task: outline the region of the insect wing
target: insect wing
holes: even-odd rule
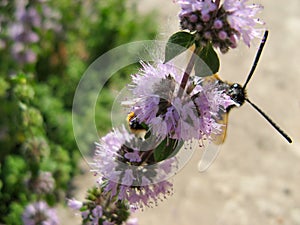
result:
[[[228,113],[224,112],[220,114],[219,119],[217,119],[218,123],[221,125],[221,129],[219,133],[211,136],[212,139],[207,143],[203,146],[205,147],[201,159],[198,164],[198,168],[199,172],[203,172],[207,170],[211,165],[217,157],[221,149],[226,138],[227,127],[228,117]]]
[[[211,142],[216,145],[220,145],[224,143],[226,138],[227,133],[228,117],[228,113],[223,111],[219,113],[221,115],[217,118],[219,119],[216,119],[217,123],[221,125],[220,130],[218,133],[219,134],[212,134],[211,137],[212,138]]]

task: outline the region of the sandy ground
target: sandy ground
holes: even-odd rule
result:
[[[300,41],[300,0],[290,0],[285,2],[261,0],[255,2],[264,4],[265,8],[260,17],[267,23],[270,34],[257,70],[248,87],[248,95],[250,99],[262,108],[293,138],[293,144],[289,144],[249,105],[245,104],[242,108],[234,110],[230,113],[227,138],[217,159],[207,172],[201,173],[197,172],[197,165],[201,152],[196,152],[188,165],[173,178],[174,184],[174,195],[157,206],[136,214],[141,225],[154,225],[158,224],[169,225],[173,224],[180,225],[254,225],[258,224],[271,225],[295,225],[300,224],[300,129],[300,68],[299,64],[300,58],[298,49]],[[250,50],[241,43],[239,48],[221,56],[221,66],[220,77],[225,80],[243,83],[248,73],[259,42],[259,39]],[[161,35],[166,37],[178,28],[177,14],[180,9],[170,0],[143,0],[139,2],[140,11],[159,10],[160,16]],[[93,179],[89,173],[83,177],[79,176],[75,182],[79,189],[76,193],[76,198],[83,199],[85,189],[91,185]],[[67,210],[59,209],[59,213],[63,224],[80,224],[78,216]]]

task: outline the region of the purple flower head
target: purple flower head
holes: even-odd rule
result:
[[[36,62],[37,58],[37,56],[35,52],[34,52],[29,48],[28,48],[23,44],[19,42],[15,42],[17,43],[14,43],[11,49],[11,53],[15,60],[16,60],[21,64],[27,64]]]
[[[35,8],[31,7],[26,8],[26,9],[22,7],[18,7],[16,11],[16,16],[17,20],[21,22],[26,26],[31,27],[29,26],[36,27],[40,27],[41,25],[41,18],[39,14]]]
[[[176,70],[174,66],[170,64],[165,64],[159,63],[155,66],[143,63],[140,73],[133,75],[133,82],[131,86],[133,95],[137,97],[133,102],[132,109],[140,122],[147,124],[150,128],[152,133],[158,136],[182,140],[187,140],[209,138],[211,132],[217,132],[219,129],[207,129],[206,126],[219,127],[217,120],[206,120],[204,112],[208,114],[216,114],[223,106],[227,101],[226,96],[221,94],[215,89],[208,86],[196,87],[195,83],[200,82],[193,79],[189,79],[187,86],[194,87],[193,91],[186,93],[180,97],[177,95],[180,87],[182,72]]]
[[[141,160],[141,158],[139,154],[139,151],[134,151],[132,152],[128,152],[124,155],[126,159],[127,158],[130,162],[140,162]]]
[[[138,225],[138,219],[136,218],[131,218],[127,220],[126,225]]]
[[[119,185],[119,190],[117,195],[116,195],[118,200],[124,200],[128,201],[130,205],[136,209],[146,207],[156,206],[157,205],[159,200],[162,200],[161,201],[173,193],[173,184],[167,181],[163,181],[161,182],[147,185],[143,186],[135,186]],[[113,181],[108,181],[108,183],[113,183]]]
[[[160,142],[148,143],[132,134],[129,133],[124,126],[120,129],[116,129],[100,139],[100,143],[96,143],[96,147],[93,166],[94,170],[93,171],[100,175],[99,183],[103,184],[103,180],[108,180],[128,186],[137,186],[142,185],[143,179],[144,177],[153,182],[159,182],[158,179],[161,180],[167,179],[169,174],[176,168],[176,159],[169,159],[156,164],[151,157],[146,156],[152,153]],[[112,191],[114,196],[119,188],[111,183],[111,186],[106,186],[106,190]],[[168,173],[163,167],[168,163],[170,163]],[[149,170],[153,170],[153,172],[148,174]]]
[[[262,30],[254,27],[258,24],[263,24],[263,22],[256,18],[256,14],[262,11],[263,7],[260,5],[254,4],[248,5],[246,4],[248,0],[242,0],[238,1],[232,0],[225,0],[223,6],[224,9],[227,13],[227,20],[231,28],[236,31],[236,35],[239,36],[237,37],[242,36],[243,40],[246,45],[250,47],[250,41],[255,37],[259,38],[262,34]]]
[[[86,211],[82,211],[81,214],[82,219],[87,219],[88,218],[90,213],[89,210],[84,210]]]
[[[57,33],[62,31],[62,27],[60,22],[61,16],[59,12],[52,9],[48,4],[49,1],[45,0],[27,1],[29,0],[22,0],[18,1],[14,1],[14,20],[11,19],[4,15],[0,15],[0,31],[4,23],[7,27],[7,43],[13,43],[8,46],[13,57],[20,65],[35,63],[37,60],[37,56],[33,48],[33,44],[37,43],[41,40],[39,34],[47,34],[48,31],[55,32]],[[2,43],[0,39],[0,50],[2,47],[1,45]]]
[[[124,175],[122,180],[122,184],[129,186],[132,185],[132,184],[135,179],[135,177],[133,175],[133,171],[131,169],[127,169],[126,171],[125,169]]]
[[[191,32],[196,32],[198,41],[203,45],[207,45],[210,41],[215,47],[218,47],[222,53],[226,53],[230,48],[234,48],[237,46],[237,42],[241,37],[246,45],[250,47],[250,43],[253,38],[261,36],[262,30],[255,26],[259,24],[264,24],[255,16],[262,10],[262,6],[254,4],[250,5],[246,4],[248,0],[224,0],[222,6],[219,5],[219,1],[211,0],[179,0],[175,1],[181,6],[181,11],[179,14],[181,28],[189,30]],[[209,33],[209,38],[206,34]]]
[[[101,206],[99,205],[97,205],[92,211],[93,223],[98,225],[99,218],[100,219],[103,215],[103,210]]]
[[[196,11],[198,11],[200,12],[204,15],[214,11],[217,7],[215,3],[210,0],[178,0],[174,2],[176,2],[181,5],[182,10],[179,15],[180,16],[187,15]]]
[[[49,207],[46,202],[40,201],[27,205],[27,206],[24,211],[22,216],[22,220],[24,224],[25,225],[36,225],[41,224],[54,225],[59,225],[58,218],[54,209],[50,208]]]
[[[68,199],[67,204],[69,205],[67,206],[74,210],[80,210],[80,209],[83,205],[83,203],[73,198],[74,199]]]
[[[140,61],[142,67],[138,74],[132,75],[132,85],[130,85],[134,94],[141,98],[145,97],[149,97],[149,94],[153,94],[153,90],[155,90],[157,96],[161,94],[165,94],[167,98],[169,92],[165,91],[166,87],[156,85],[159,83],[170,86],[175,85],[169,80],[175,80],[175,82],[180,82],[181,78],[181,75],[178,71],[173,65],[169,64],[158,63],[156,67],[146,63]],[[145,84],[145,79],[147,81]]]
[[[11,25],[8,31],[10,36],[14,41],[28,44],[29,43],[34,43],[38,42],[39,38],[39,37],[37,34],[27,27],[20,23],[16,23],[12,25]]]
[[[133,138],[134,140],[134,135],[128,133],[124,126],[120,130],[116,129],[112,132],[109,133],[100,140],[100,143],[96,143],[96,147],[94,159],[94,163],[95,171],[105,178],[112,180],[118,180],[121,172],[115,169],[118,167],[118,159],[122,162],[130,162],[130,159],[126,158],[125,156],[128,152],[121,149],[126,148],[125,143],[129,143]]]
[[[43,4],[42,7],[42,15],[44,19],[42,26],[44,30],[52,30],[58,33],[62,31],[62,26],[60,22],[62,16],[59,12],[45,4]]]
[[[28,183],[30,189],[34,192],[38,194],[43,194],[52,192],[55,186],[55,181],[51,173],[49,172],[47,172],[41,171],[37,177],[33,178],[30,179]]]
[[[102,224],[130,224],[134,225],[138,221],[129,219],[129,214],[134,212],[130,209],[131,207],[127,201],[119,201],[115,198],[111,198],[110,194],[106,193],[103,184],[102,186],[94,187],[88,190],[87,193],[86,199],[83,203],[73,199],[68,200],[68,205],[72,208],[80,212],[81,216],[83,220],[83,224],[95,225]],[[111,186],[110,184],[107,185]]]
[[[119,200],[126,200],[137,207],[150,206],[154,201],[156,205],[158,199],[161,199],[162,195],[167,197],[171,192],[167,187],[172,187],[171,183],[165,181],[177,169],[177,160],[174,158],[167,159],[158,163],[153,162],[153,157],[150,157],[154,149],[150,149],[150,151],[137,151],[138,147],[147,146],[138,144],[145,144],[145,141],[138,138],[131,134],[123,127],[120,129],[116,129],[102,138],[96,146],[96,150],[94,158],[94,169],[101,177],[104,192],[112,199]],[[133,147],[129,146],[136,145]]]

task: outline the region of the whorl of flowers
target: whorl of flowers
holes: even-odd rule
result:
[[[68,206],[72,209],[79,212],[83,220],[83,224],[87,224],[98,225],[98,224],[105,225],[124,224],[125,225],[138,225],[138,222],[136,218],[129,218],[131,210],[129,205],[124,201],[111,201],[110,196],[104,193],[102,187],[95,187],[88,190],[88,194],[84,202],[79,201],[73,198],[68,200]]]
[[[10,51],[15,60],[16,60],[21,64],[28,64],[36,62],[37,58],[37,55],[35,51],[33,51],[32,44],[38,43],[40,41],[39,32],[40,31],[46,32],[50,30],[55,32],[59,32],[62,30],[62,26],[58,23],[62,16],[56,11],[55,11],[49,6],[47,1],[32,1],[18,0],[11,3],[15,7],[14,16],[14,20],[9,19],[5,18],[0,18],[0,31],[1,29],[1,21],[4,21],[3,24],[7,24],[7,37],[0,41],[1,44],[10,47]],[[11,41],[11,47],[9,45]]]
[[[56,211],[52,208],[49,207],[47,203],[43,201],[40,201],[27,205],[22,215],[22,220],[24,225],[33,225],[42,224],[53,225],[57,225],[59,224],[57,214],[56,216]]]
[[[218,134],[221,125],[216,121],[220,108],[226,109],[228,104],[232,104],[230,98],[216,88],[215,84],[211,83],[204,85],[200,85],[201,78],[197,79],[189,79],[187,86],[189,90],[184,92],[183,96],[178,96],[178,92],[180,88],[182,74],[172,65],[159,63],[155,66],[148,64],[142,63],[142,69],[136,74],[132,76],[131,90],[136,99],[134,99],[132,109],[141,123],[145,123],[150,127],[152,132],[159,136],[182,140],[203,139],[210,139],[211,134]]]
[[[176,167],[176,159],[171,158],[159,163],[155,163],[153,156],[154,148],[147,151],[139,149],[144,142],[128,132],[123,126],[121,129],[116,129],[102,138],[99,143],[96,143],[96,148],[93,167],[95,172],[100,175],[98,182],[102,185],[104,185],[104,193],[108,194],[110,197],[116,200],[125,200],[135,207],[140,208],[154,204],[156,204],[158,200],[164,198],[172,193],[172,184],[165,180],[167,179]]]
[[[31,177],[31,178],[28,182],[29,189],[38,194],[45,194],[50,193],[54,190],[55,184],[55,180],[53,177],[51,172],[48,172],[40,171],[37,177]]]
[[[255,4],[248,5],[246,0],[224,0],[220,7],[220,0],[177,0],[181,7],[181,11],[179,15],[181,28],[189,30],[191,32],[196,32],[197,39],[204,45],[210,42],[212,42],[214,46],[219,48],[223,54],[225,53],[231,48],[237,47],[237,43],[241,36],[246,45],[249,46],[251,41],[254,37],[261,37],[261,29],[256,28],[256,24],[263,24],[255,15],[262,10],[262,6]]]

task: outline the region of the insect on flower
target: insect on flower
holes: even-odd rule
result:
[[[142,138],[143,140],[145,136],[148,129],[146,125],[145,124],[141,124],[136,116],[134,112],[130,112],[127,116],[127,118],[126,118],[128,126],[131,132],[132,133],[136,135],[136,136]]]
[[[223,129],[220,135],[218,135],[212,139],[214,144],[219,145],[225,141],[228,118],[228,114],[232,108],[242,106],[246,101],[263,116],[289,143],[292,143],[292,139],[265,113],[255,104],[247,97],[246,87],[250,80],[255,70],[257,65],[263,49],[268,36],[268,31],[265,31],[264,35],[258,50],[255,57],[253,64],[245,82],[243,85],[236,83],[231,83],[223,81],[219,78],[217,74],[202,79],[200,85],[205,85],[210,82],[214,82],[218,89],[221,90],[232,99],[235,104],[228,106],[225,110],[220,112],[220,116],[219,123],[225,125],[221,128]],[[199,165],[199,170],[203,171],[207,169],[215,158],[219,150],[220,149],[216,148],[212,150],[205,149],[205,152]]]

